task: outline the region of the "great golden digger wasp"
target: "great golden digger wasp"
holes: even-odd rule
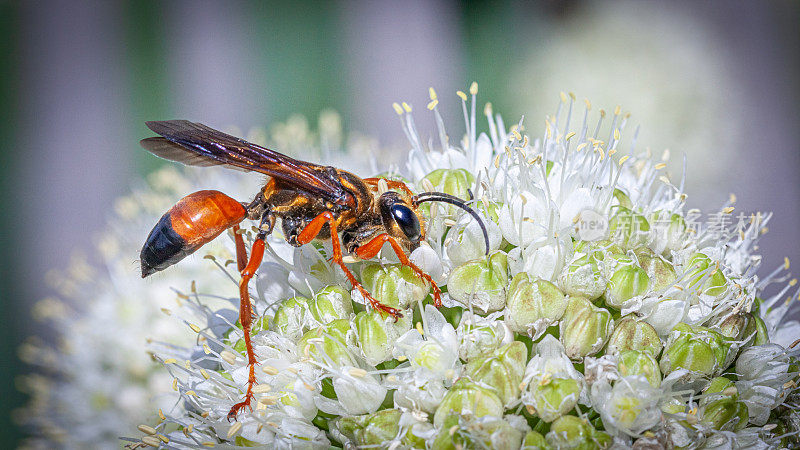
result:
[[[460,198],[440,192],[426,192],[415,195],[403,182],[378,178],[361,178],[347,171],[297,160],[197,123],[181,120],[146,122],[148,128],[161,136],[143,139],[140,144],[155,156],[193,166],[222,166],[265,174],[271,178],[251,202],[242,203],[219,191],[207,190],[193,193],[183,198],[162,217],[150,233],[140,254],[142,278],[171,266],[230,228],[234,231],[237,265],[241,275],[239,284],[240,314],[249,366],[249,377],[245,398],[230,409],[228,419],[234,419],[253,399],[256,361],[250,338],[252,314],[248,285],[261,263],[265,250],[265,240],[280,219],[284,237],[292,246],[301,246],[315,239],[330,240],[333,248],[332,260],[340,267],[350,282],[373,308],[397,318],[402,316],[401,312],[374,299],[359,282],[343,262],[342,245],[350,253],[362,259],[374,258],[388,242],[400,261],[431,286],[435,305],[441,307],[441,291],[429,276],[409,260],[407,254],[417,248],[425,236],[425,221],[419,209],[422,202],[443,202],[457,206],[472,215],[482,228],[488,254],[489,246],[487,231],[479,216]],[[245,218],[260,221],[249,259],[239,225]]]

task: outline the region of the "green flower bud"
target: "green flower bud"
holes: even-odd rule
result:
[[[430,288],[425,282],[416,275],[410,267],[398,264],[385,265],[375,264],[368,264],[361,270],[362,283],[373,296],[377,300],[385,305],[400,309],[405,309],[423,299],[428,295]]]
[[[395,409],[386,409],[374,413],[368,416],[365,424],[362,428],[355,430],[355,442],[360,446],[387,446],[388,443],[396,438],[399,432],[399,422],[402,411]]]
[[[521,447],[524,432],[512,426],[507,421],[500,418],[477,421],[469,420],[465,421],[454,415],[450,415],[445,420],[431,446],[432,450],[451,450],[479,448],[484,448],[516,450]]]
[[[705,327],[689,325],[681,322],[671,332],[667,342],[665,352],[661,359],[661,369],[664,374],[668,374],[674,370],[681,368],[706,376],[711,376],[724,370],[729,364],[729,352],[731,348],[731,342],[718,333]]]
[[[443,192],[464,199],[469,199],[469,190],[474,185],[475,178],[471,173],[464,169],[437,169],[425,176],[422,180],[428,180],[433,186],[435,191]]]
[[[649,323],[637,319],[635,315],[629,314],[621,319],[616,325],[614,330],[607,344],[605,352],[608,354],[613,354],[627,350],[636,350],[648,352],[654,357],[658,357],[662,348],[662,343],[655,329]]]
[[[660,406],[663,413],[670,414],[678,414],[686,412],[686,403],[681,400],[677,398],[672,397],[667,400],[662,402]]]
[[[347,345],[350,328],[350,322],[346,319],[337,319],[325,325],[316,328],[307,332],[298,342],[298,348],[305,355],[317,361],[327,364],[332,364],[335,366],[357,366],[356,362]]]
[[[466,378],[461,378],[448,390],[434,415],[434,425],[441,430],[445,419],[452,414],[465,415],[474,418],[487,416],[502,417],[504,408],[502,400],[490,389],[472,381]]]
[[[535,415],[546,422],[551,422],[566,414],[573,409],[578,402],[582,386],[580,380],[569,378],[545,378],[538,382],[533,382],[527,387],[530,394],[526,394],[526,406],[530,414]]]
[[[380,312],[373,310],[359,312],[353,320],[354,327],[358,340],[359,345],[369,365],[376,365],[382,362],[392,359],[392,351],[395,342],[400,336],[411,328],[411,317],[407,315],[397,320],[389,316],[385,316]]]
[[[758,346],[769,343],[769,339],[765,323],[761,317],[753,313],[748,313],[747,315],[749,319],[743,333],[742,339],[748,339],[747,343],[751,345]]]
[[[369,415],[360,415],[358,416],[340,416],[330,422],[329,423],[332,436],[341,443],[351,442],[355,442],[356,437],[356,432],[364,427],[368,419]]]
[[[558,282],[559,287],[568,295],[584,297],[591,300],[598,298],[605,292],[607,282],[602,272],[602,268],[596,256],[604,257],[601,252],[593,252],[589,254],[582,256],[572,261],[565,269],[559,277]]]
[[[750,315],[745,313],[728,313],[714,328],[726,337],[735,340],[739,340],[745,337],[745,331],[750,321]]]
[[[701,421],[714,429],[722,431],[737,431],[746,427],[749,419],[748,409],[745,403],[737,401],[733,397],[728,397],[712,401],[702,408],[702,417]]]
[[[570,359],[578,360],[596,353],[603,347],[611,335],[615,325],[609,311],[595,306],[585,299],[578,297],[570,297],[566,309],[559,325],[560,339],[565,348],[565,352]]]
[[[547,442],[551,447],[559,449],[591,450],[608,448],[613,441],[610,435],[604,432],[596,430],[591,424],[584,420],[575,416],[562,416],[551,424],[551,428],[546,437]]]
[[[687,262],[686,267],[689,274],[687,277],[689,283],[688,287],[698,289],[700,293],[712,296],[718,296],[724,294],[727,289],[727,279],[720,269],[716,267],[709,257],[702,253],[696,253]]]
[[[348,291],[338,286],[328,286],[317,293],[312,301],[308,302],[309,313],[320,323],[325,324],[337,319],[348,319],[353,312],[351,297]]]
[[[647,246],[634,250],[639,264],[649,278],[650,282],[650,289],[657,293],[665,290],[673,285],[678,278],[673,265],[663,257],[655,254]]]
[[[609,229],[612,239],[626,249],[632,249],[643,245],[647,243],[647,239],[650,229],[650,225],[645,217],[623,206],[616,206],[612,208],[612,215],[609,221]]]
[[[483,312],[490,312],[497,311],[503,308],[506,298],[505,287],[508,281],[508,275],[507,254],[501,251],[496,251],[487,258],[483,258],[467,262],[453,270],[448,279],[447,285],[450,297],[466,306],[472,305]]]
[[[624,303],[634,297],[642,295],[649,289],[650,279],[644,270],[631,262],[630,264],[623,264],[618,267],[610,278],[605,296],[607,305],[620,309]]]
[[[545,438],[540,432],[532,431],[528,431],[524,438],[522,445],[522,449],[527,450],[547,450],[550,448]]]
[[[504,316],[506,323],[511,330],[518,333],[525,333],[531,336],[538,336],[549,326],[561,319],[567,307],[567,300],[563,293],[553,284],[548,281],[540,279],[531,282],[527,273],[522,272],[516,275],[509,285]]]
[[[615,188],[613,194],[614,198],[618,201],[619,206],[629,209],[633,207],[632,201],[627,194],[618,188]]]
[[[489,351],[495,351],[505,343],[509,342],[513,339],[513,335],[503,320],[489,320],[465,310],[458,326],[456,332],[460,339],[459,348],[459,357],[463,360],[467,361]]]
[[[618,356],[618,369],[621,376],[625,377],[631,375],[643,375],[652,386],[656,388],[660,386],[661,382],[661,373],[658,362],[654,358],[651,353],[645,351],[629,350],[624,350]]]
[[[733,381],[725,377],[714,377],[703,392],[704,396],[700,398],[699,403],[702,406],[719,399],[730,397],[737,401],[738,397],[738,392]]]
[[[290,336],[298,336],[307,331],[306,317],[308,313],[308,304],[310,300],[304,297],[293,297],[283,301],[276,311],[271,328],[283,335]]]
[[[515,341],[502,347],[498,351],[470,360],[465,369],[467,376],[472,380],[492,388],[506,406],[518,398],[527,360],[527,349],[522,342]]]
[[[684,219],[680,214],[674,213],[671,214],[663,211],[656,211],[650,217],[650,222],[659,237],[658,241],[663,243],[662,255],[669,256],[671,251],[681,249],[685,244],[685,240],[687,227]]]

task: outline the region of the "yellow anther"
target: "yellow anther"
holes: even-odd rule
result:
[[[424,335],[424,331],[423,326],[421,322],[417,322],[415,326],[416,330],[420,333],[418,334]]]
[[[433,87],[429,87],[429,96],[431,100],[435,100],[438,98],[436,92]]]
[[[402,102],[402,106],[403,110],[407,113],[411,113],[412,112],[412,108],[411,107],[408,103],[404,102]]]
[[[619,129],[615,129],[614,132],[614,138],[615,140],[619,140],[620,138],[620,133]]]
[[[141,440],[143,443],[149,446],[155,447],[159,447],[161,443],[161,442],[158,438],[151,436],[143,436]]]
[[[172,389],[175,391],[179,390],[178,389],[178,380],[175,378],[173,378],[172,383]]]
[[[438,104],[438,100],[436,99],[434,99],[427,104],[427,109],[429,110],[433,110]]]
[[[621,111],[621,106],[619,105],[617,105],[614,110],[614,115],[619,115]]]
[[[149,435],[154,435],[158,432],[157,431],[156,429],[150,426],[144,424],[137,426],[140,431]]]
[[[580,151],[585,148],[588,144],[584,142],[584,143],[579,144],[576,149],[576,151]]]
[[[203,350],[205,354],[210,354],[211,352],[211,350],[207,343],[204,343],[203,346]]]
[[[467,100],[467,96],[464,92],[459,90],[455,93],[463,100],[461,101],[465,101]]]
[[[587,99],[589,98],[585,98],[584,100],[586,107],[587,110],[591,110],[591,102]]]
[[[599,111],[602,119],[603,118],[604,118],[606,114],[605,110],[604,109],[600,109]]]
[[[241,430],[242,426],[242,422],[237,422],[232,425],[229,429],[227,433],[227,438],[230,439],[234,436]]]
[[[252,390],[253,394],[262,394],[271,391],[272,389],[271,385],[267,384],[259,384],[255,386],[254,386]]]
[[[789,270],[790,266],[790,261],[788,257],[784,257],[784,268],[785,270]]]
[[[731,206],[730,206],[722,209],[722,212],[726,214],[729,214],[734,211],[735,208]]]
[[[560,93],[560,98],[562,102],[566,103],[567,101],[567,96],[562,90]]]
[[[666,164],[664,163],[659,163],[654,166],[654,169],[659,170],[660,170],[666,167]]]
[[[200,372],[204,379],[208,380],[211,377],[205,369],[201,369]]]
[[[365,377],[367,375],[367,371],[363,369],[359,368],[353,368],[349,370],[349,374],[354,377],[361,378]]]
[[[189,324],[190,327],[194,332],[199,333],[201,331],[200,327],[194,324]]]
[[[171,315],[171,311],[169,309],[165,308],[161,308],[161,310],[164,314],[169,315]]]
[[[164,359],[164,364],[173,364],[177,362],[177,360],[173,358],[169,358],[165,360]]]
[[[567,134],[565,138],[565,141],[569,141],[570,139],[576,135],[576,133],[575,132],[571,132]]]
[[[166,417],[163,412],[162,409],[159,409],[158,412],[158,416],[161,421],[167,420],[166,419]]]
[[[478,83],[473,81],[470,86],[469,90],[471,95],[476,95],[478,92]]]
[[[484,109],[484,113],[486,116],[490,116],[493,114],[492,105],[489,101],[485,105]]]
[[[269,375],[275,375],[279,373],[279,370],[272,366],[266,365],[262,367],[262,371],[265,373]]]
[[[395,101],[392,105],[395,111],[398,115],[402,115],[403,114],[403,110],[401,106],[397,103]]]
[[[226,362],[231,365],[235,364],[236,359],[236,355],[228,350],[224,350],[220,353],[220,357]]]
[[[622,157],[621,157],[618,164],[620,165],[618,166],[622,166],[627,159],[629,159],[630,155],[626,155]]]

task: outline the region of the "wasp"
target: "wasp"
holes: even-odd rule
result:
[[[188,194],[163,215],[148,236],[140,254],[141,268],[143,278],[178,262],[227,230],[232,229],[235,241],[237,267],[239,271],[240,322],[243,330],[249,369],[249,377],[244,399],[230,408],[229,421],[252,402],[255,382],[255,356],[251,342],[252,307],[248,287],[263,259],[267,236],[272,233],[279,218],[285,241],[294,246],[301,246],[315,239],[330,240],[332,244],[332,261],[338,265],[352,285],[374,309],[397,318],[402,317],[401,312],[376,300],[359,282],[343,261],[343,250],[363,260],[374,258],[387,242],[401,262],[431,286],[435,306],[441,306],[441,291],[431,278],[407,257],[425,238],[425,221],[419,207],[423,202],[443,202],[457,206],[472,215],[482,227],[488,254],[489,244],[487,231],[479,215],[460,198],[441,192],[424,192],[415,195],[403,182],[378,178],[361,178],[345,170],[301,161],[200,124],[184,120],[146,122],[148,128],[161,136],[143,139],[140,143],[147,150],[158,157],[192,166],[221,166],[268,175],[268,181],[251,202],[240,202],[219,191],[205,190]],[[248,257],[239,224],[246,219],[260,222]]]

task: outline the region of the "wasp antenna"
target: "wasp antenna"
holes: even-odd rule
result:
[[[415,207],[424,202],[439,202],[451,204],[464,210],[475,218],[481,228],[485,242],[485,254],[489,255],[490,247],[488,233],[486,227],[481,218],[476,211],[469,207],[464,200],[452,195],[440,192],[424,192],[417,195],[412,198],[412,203]]]

